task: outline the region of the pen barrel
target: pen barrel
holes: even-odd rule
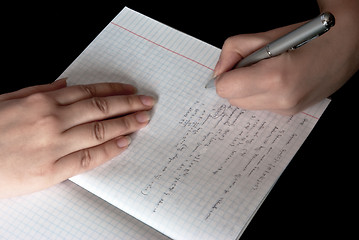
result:
[[[235,67],[236,68],[244,67],[255,63],[261,60],[279,55],[289,50],[298,48],[313,39],[321,35],[326,32],[335,24],[335,20],[332,14],[327,12],[322,14],[289,33],[270,43],[264,47],[256,51],[240,61]]]
[[[257,62],[263,59],[269,58],[271,57],[266,50],[266,48],[262,48],[258,50],[251,54],[247,57],[241,60],[235,67],[236,68],[238,68],[248,66]]]
[[[268,49],[270,50],[272,56],[276,56],[288,50],[297,48],[303,45],[313,39],[321,35],[330,29],[334,24],[334,16],[329,13],[323,13],[317,17],[301,26],[293,31],[285,35],[273,42],[268,45]]]

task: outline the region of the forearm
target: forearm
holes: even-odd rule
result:
[[[333,42],[331,51],[336,51],[338,58],[342,58],[345,62],[343,72],[346,72],[343,77],[349,79],[359,68],[359,1],[358,0],[317,0],[321,12],[329,11],[336,17],[336,23],[332,30],[330,30],[325,36]]]

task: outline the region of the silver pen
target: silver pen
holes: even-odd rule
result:
[[[264,59],[265,59],[277,56],[289,50],[293,50],[305,44],[328,31],[335,23],[335,18],[330,12],[326,12],[308,22],[294,30],[254,52],[240,61],[234,68],[238,68],[248,66]],[[215,87],[215,77],[206,84],[205,88],[211,88]]]

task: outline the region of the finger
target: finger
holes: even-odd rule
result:
[[[242,59],[261,47],[265,45],[268,40],[261,35],[263,34],[244,34],[230,37],[226,40],[222,48],[221,54],[218,62],[214,70],[214,76],[217,76],[225,72],[230,70]]]
[[[76,175],[92,169],[110,160],[121,153],[126,150],[132,139],[126,136],[111,140],[95,147],[85,149],[75,152],[64,157],[58,160],[55,164],[54,169],[53,182],[56,183],[60,182]]]
[[[142,111],[114,119],[107,120],[103,121],[98,121],[81,125],[68,130],[63,133],[64,141],[67,144],[63,146],[64,151],[69,152],[73,152],[98,145],[115,138],[121,136],[129,134],[134,132],[146,126],[150,120],[150,116],[149,112]]]
[[[64,105],[70,104],[81,100],[88,99],[94,97],[104,97],[109,96],[120,95],[133,94],[137,92],[137,89],[133,86],[128,84],[118,83],[96,83],[98,84],[81,85],[77,85],[58,90],[51,93],[54,98],[59,104]]]
[[[236,98],[228,99],[231,104],[244,109],[253,110],[267,110],[278,113],[282,115],[293,115],[303,110],[310,105],[308,101],[303,101],[300,92],[295,88],[283,89],[276,87],[275,88],[257,95],[241,98]]]
[[[269,97],[264,94],[262,95],[258,95],[242,98],[236,98],[228,99],[229,103],[240,108],[248,110],[268,110],[272,111],[276,109],[275,105],[272,101],[272,100],[267,98]]]
[[[226,40],[222,48],[222,52],[214,70],[214,76],[218,76],[223,73],[230,70],[241,60],[245,57],[264,46],[268,43],[290,31],[298,27],[304,23],[295,24],[271,30],[266,32],[261,33],[249,34],[243,34],[230,37]]]
[[[219,59],[214,69],[214,71],[213,76],[216,77],[223,73],[232,69],[235,65],[237,63],[242,59],[243,59],[243,56],[242,56],[232,49],[231,49],[225,44],[222,49]]]
[[[50,84],[41,85],[33,86],[21,89],[17,91],[0,95],[0,99],[1,101],[14,99],[26,97],[32,94],[42,92],[52,91],[67,87],[66,86],[66,77],[62,79],[58,80]]]
[[[290,107],[286,108],[287,107],[281,107],[278,101],[274,100],[264,95],[260,95],[260,96],[251,97],[240,99],[229,99],[229,103],[240,108],[248,110],[267,110],[281,115],[290,116],[295,114],[305,109],[307,105],[302,105]]]
[[[153,106],[155,102],[153,98],[149,96],[137,95],[124,95],[120,96],[102,97],[97,97],[80,101],[70,105],[64,106],[61,110],[61,117],[63,120],[65,130],[66,129],[78,125],[89,122],[106,119],[117,116],[124,115],[135,112],[146,110],[150,110]]]
[[[269,82],[268,77],[269,71],[266,71],[267,68],[264,63],[266,60],[263,61],[251,66],[232,70],[233,71],[226,72],[218,76],[215,81],[217,94],[221,97],[229,99],[234,98],[240,99],[259,94],[265,92],[268,88]]]

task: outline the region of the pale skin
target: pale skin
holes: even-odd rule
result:
[[[67,87],[64,79],[51,84],[27,88],[11,93],[0,95],[0,198],[8,198],[41,190],[63,181],[68,178],[99,166],[125,151],[130,142],[129,134],[139,130],[147,125],[150,119],[149,113],[155,102],[151,96],[136,95],[135,87],[118,83],[106,83]],[[223,47],[222,52],[214,73],[217,77],[216,86],[218,95],[227,99],[232,104],[245,109],[261,109],[287,115],[294,114],[330,95],[342,86],[359,69],[359,17],[359,0],[317,0],[322,12],[329,11],[333,13],[336,19],[336,26],[323,36],[300,48],[273,58],[261,61],[249,67],[231,70],[236,63],[252,52],[297,27],[300,23],[262,33],[239,35],[227,39]]]
[[[260,110],[267,110],[286,115],[291,115],[299,112],[321,100],[329,96],[341,87],[359,68],[359,19],[357,15],[359,11],[359,1],[355,0],[318,0],[321,12],[329,11],[336,17],[336,25],[327,33],[298,49],[294,51],[287,52],[279,56],[261,61],[252,66],[231,70],[236,63],[251,53],[304,23],[296,24],[261,33],[239,35],[228,38],[224,43],[220,57],[213,74],[218,77],[215,82],[218,95],[228,100],[231,104],[245,109]]]
[[[106,83],[66,87],[66,82],[64,78],[52,84],[32,87],[23,89],[16,92],[0,95],[0,187],[0,198],[6,198],[31,193],[51,186],[71,177],[99,166],[124,151],[130,143],[129,134],[146,126],[150,118],[149,111],[154,104],[154,100],[151,96],[135,95],[136,89],[132,86],[119,83]]]

